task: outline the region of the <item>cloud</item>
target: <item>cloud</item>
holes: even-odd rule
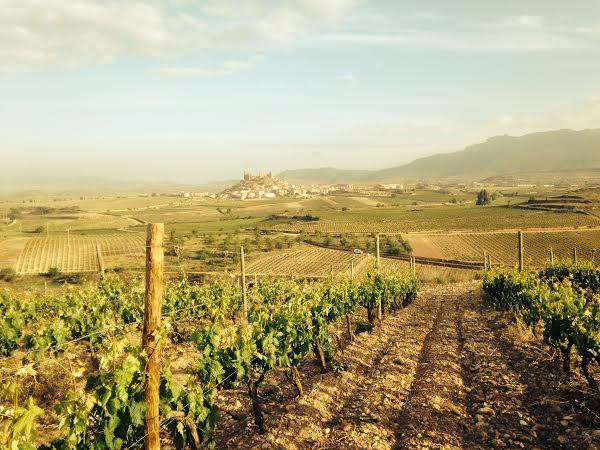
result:
[[[336,78],[338,81],[349,82],[353,82],[357,81],[357,77],[355,75],[351,74],[343,74],[345,75],[340,75],[336,76]]]
[[[0,67],[28,66],[42,64],[55,64],[72,65],[86,63],[111,62],[125,56],[168,56],[207,49],[224,48],[250,48],[286,44],[314,28],[329,25],[334,22],[353,5],[353,0],[283,0],[275,6],[265,0],[227,0],[198,3],[189,1],[160,2],[156,0],[140,0],[133,2],[110,0],[0,0]]]
[[[380,46],[392,46],[446,51],[467,52],[518,52],[547,51],[579,48],[585,45],[567,36],[545,34],[541,35],[533,35],[518,32],[508,33],[498,33],[483,35],[474,33],[437,31],[413,29],[387,33],[343,33],[329,34],[324,38],[335,45],[346,44],[358,44]]]
[[[500,19],[499,21],[488,23],[486,25],[492,28],[505,29],[535,30],[539,31],[543,29],[544,25],[543,17],[539,16],[523,15],[517,16],[512,16]]]
[[[514,118],[510,115],[501,115],[496,118],[496,122],[501,125],[505,125],[504,126],[513,124],[514,122]]]
[[[253,67],[260,61],[264,60],[264,56],[260,54],[251,57],[245,60],[232,60],[223,62],[220,66],[214,67],[164,67],[151,70],[151,73],[160,77],[169,78],[183,78],[206,77],[215,77],[232,75],[237,72],[247,70]]]
[[[332,32],[322,34],[322,40],[335,45],[363,45],[400,47],[461,52],[532,52],[588,48],[598,46],[594,39],[593,27],[573,28],[555,25],[549,26],[542,16],[522,15],[501,17],[492,21],[472,20],[464,20],[450,17],[422,15],[417,14],[400,18],[383,15],[369,15],[370,22],[364,23],[359,19],[352,21],[349,26],[339,27]]]

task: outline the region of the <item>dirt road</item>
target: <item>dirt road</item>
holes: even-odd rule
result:
[[[337,357],[347,365],[346,371],[321,375],[307,366],[303,371],[304,382],[308,388],[303,398],[296,400],[271,393],[283,387],[265,385],[264,393],[269,431],[266,435],[258,435],[248,415],[231,414],[231,428],[219,432],[217,447],[225,448],[357,449],[362,448],[598,448],[600,444],[600,397],[589,390],[577,371],[571,377],[561,373],[558,359],[540,342],[519,329],[509,315],[489,310],[483,306],[477,283],[464,283],[427,290],[412,305],[385,319],[381,327],[372,333],[362,334]]]

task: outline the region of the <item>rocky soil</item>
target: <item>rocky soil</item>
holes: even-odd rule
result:
[[[242,389],[221,392],[220,398],[223,418],[217,437],[217,448],[355,449],[370,448],[384,449],[399,448],[437,449],[442,448],[600,448],[600,395],[591,391],[576,368],[570,376],[561,371],[560,358],[518,325],[509,314],[497,312],[484,307],[478,283],[469,282],[437,287],[424,291],[411,306],[387,317],[374,332],[361,334],[336,357],[346,365],[346,370],[321,374],[313,363],[306,364],[301,371],[306,393],[301,399],[294,399],[294,389],[281,373],[273,373],[261,389],[269,430],[264,436],[258,433],[251,418],[248,401]]]

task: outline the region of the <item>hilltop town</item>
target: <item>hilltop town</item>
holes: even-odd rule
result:
[[[270,172],[259,172],[256,176],[245,170],[242,180],[233,186],[223,191],[219,196],[220,198],[247,199],[252,199],[284,197],[306,198],[317,195],[326,195],[334,191],[347,192],[351,191],[353,187],[347,184],[333,185],[316,185],[304,186],[291,184],[286,181],[278,179]]]

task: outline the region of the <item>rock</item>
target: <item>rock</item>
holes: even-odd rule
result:
[[[339,425],[341,425],[341,429],[345,432],[347,432],[351,430],[352,428],[352,426],[350,422],[344,421]]]
[[[558,439],[559,443],[563,444],[563,445],[567,443],[568,442],[568,438],[564,436],[559,436]]]
[[[236,420],[240,421],[246,418],[247,417],[247,413],[234,411],[229,414]]]
[[[475,416],[476,422],[480,422],[484,421],[484,416],[480,414],[476,414]]]
[[[525,420],[521,419],[519,422],[520,425],[524,426],[528,426],[528,424]]]
[[[534,439],[530,436],[529,436],[522,434],[524,435],[519,435],[515,438],[518,439],[519,441],[526,442],[530,442]]]
[[[566,427],[569,425],[569,421],[565,420],[563,420],[560,422],[561,426]]]
[[[454,415],[461,416],[462,414],[462,412],[460,408],[455,405],[451,405],[450,408],[450,409]]]
[[[324,430],[324,434],[327,435],[331,432],[331,429],[329,428],[325,428]]]
[[[488,406],[484,406],[477,411],[477,413],[481,414],[490,415],[494,416],[495,414],[494,410]]]
[[[234,402],[234,406],[237,410],[238,409],[242,408],[242,402],[241,404],[240,400],[236,400],[235,404]]]

